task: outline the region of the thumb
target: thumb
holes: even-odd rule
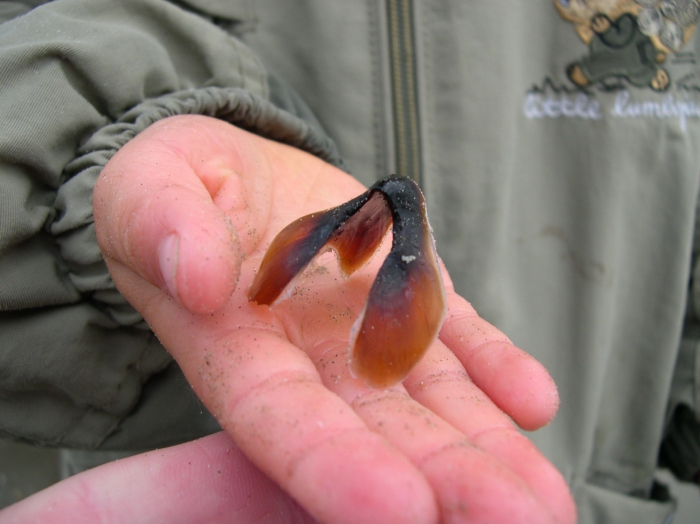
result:
[[[117,286],[131,288],[145,280],[152,285],[164,290],[186,308],[196,313],[208,313],[218,309],[226,302],[235,288],[240,271],[241,251],[236,232],[224,213],[215,203],[206,186],[193,167],[197,159],[188,152],[197,150],[196,137],[187,136],[189,151],[183,151],[182,139],[188,130],[182,127],[155,124],[125,145],[105,166],[96,184],[93,199],[96,232],[100,248],[111,270],[118,265],[120,271],[112,271]]]

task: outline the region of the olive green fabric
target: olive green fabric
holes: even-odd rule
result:
[[[218,430],[218,426],[190,391],[175,364],[138,315],[115,289],[97,246],[92,219],[92,189],[102,167],[120,147],[153,122],[174,114],[208,114],[311,152],[332,163],[343,166],[336,149],[302,101],[279,80],[270,79],[254,54],[236,39],[197,16],[162,1],[79,2],[64,1],[47,4],[0,26],[0,116],[3,126],[0,141],[0,361],[0,431],[2,435],[44,444],[100,449],[139,449],[176,443]]]
[[[564,474],[577,500],[582,523],[664,523],[674,506],[653,481],[661,443],[663,462],[687,480],[698,463],[697,424],[700,419],[700,297],[696,209],[700,172],[700,37],[690,30],[678,49],[640,63],[627,43],[599,54],[607,38],[593,33],[584,2],[472,1],[412,2],[418,133],[423,187],[439,250],[458,290],[487,318],[551,370],[563,400],[556,421],[531,437]],[[0,373],[0,428],[18,438],[91,447],[140,448],[211,431],[186,385],[176,389],[178,371],[144,325],[116,293],[100,261],[91,229],[91,185],[111,153],[148,123],[180,111],[211,114],[310,151],[340,166],[339,155],[321,129],[333,139],[352,172],[367,185],[393,171],[397,163],[390,67],[389,27],[384,1],[270,0],[105,1],[57,0],[0,26],[0,307]],[[596,68],[596,76],[581,90],[568,75],[580,64]],[[661,71],[671,80],[663,93],[645,81]],[[632,33],[647,54],[653,42],[634,23]],[[149,414],[156,405],[164,417],[157,425]],[[607,13],[613,24],[624,11]],[[42,418],[54,405],[54,417]]]

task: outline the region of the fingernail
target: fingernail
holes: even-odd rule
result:
[[[160,268],[168,293],[176,299],[178,295],[177,290],[176,280],[178,265],[179,236],[176,234],[170,234],[162,241],[158,252]]]

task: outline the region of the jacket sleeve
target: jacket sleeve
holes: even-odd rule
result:
[[[222,18],[208,17],[161,0],[57,0],[31,10],[18,1],[0,4],[0,37],[0,265],[0,435],[42,444],[97,449],[140,449],[171,444],[215,431],[218,427],[195,398],[179,370],[140,317],[116,290],[97,246],[92,218],[92,189],[102,167],[120,147],[154,121],[176,114],[201,114],[220,118],[266,137],[294,145],[342,167],[337,150],[300,99],[281,82],[268,75],[254,53],[221,27],[236,28],[235,13],[220,27],[211,22]]]
[[[700,205],[696,221],[695,236],[691,266],[692,270],[690,281],[681,342],[676,364],[667,413],[667,421],[659,456],[659,466],[669,468],[680,481],[700,483]]]

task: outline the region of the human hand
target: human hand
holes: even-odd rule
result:
[[[526,430],[539,428],[553,418],[558,404],[556,389],[545,369],[477,315],[465,300],[455,294],[447,277],[448,313],[439,338],[401,386],[373,391],[348,374],[347,348],[349,329],[361,308],[380,260],[376,258],[346,281],[340,278],[334,264],[323,258],[299,280],[293,296],[273,309],[250,303],[245,296],[267,246],[278,231],[299,216],[340,204],[365,190],[356,180],[305,152],[257,137],[218,120],[194,115],[166,119],[145,130],[119,151],[104,169],[94,192],[95,223],[100,245],[116,285],[143,316],[180,366],[194,390],[248,458],[320,521],[337,523],[396,522],[575,522],[575,508],[561,475],[514,426],[509,417]]]
[[[122,524],[163,522],[174,524],[206,523],[213,524],[232,522],[239,524],[310,524],[317,522],[292,499],[248,460],[226,433],[221,432],[195,441],[118,460],[75,475],[0,511],[0,524],[40,523],[44,524],[109,523]]]

